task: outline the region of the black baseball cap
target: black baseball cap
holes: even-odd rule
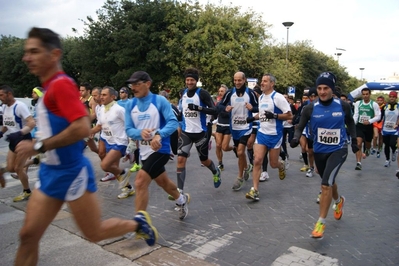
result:
[[[151,81],[152,83],[152,80],[147,72],[143,71],[136,71],[138,72],[134,72],[131,76],[126,82],[127,83],[136,83],[140,81]]]

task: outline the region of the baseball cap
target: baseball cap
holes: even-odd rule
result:
[[[134,72],[131,76],[126,82],[127,83],[136,83],[140,81],[152,81],[152,80],[147,72],[143,71],[136,71],[138,72]]]
[[[389,94],[389,96],[392,96],[397,98],[397,92],[395,91],[391,91]]]

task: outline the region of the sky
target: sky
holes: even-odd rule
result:
[[[230,6],[238,6],[244,12],[254,12],[262,16],[263,20],[271,26],[268,30],[277,43],[287,44],[287,30],[281,23],[287,21],[294,22],[289,31],[289,44],[299,41],[310,40],[314,48],[328,55],[334,56],[347,71],[352,76],[370,81],[379,81],[395,75],[399,79],[399,0],[391,0],[272,0],[198,0],[202,4],[210,4]],[[50,28],[64,37],[77,35],[71,31],[74,27],[82,35],[87,15],[97,19],[96,11],[102,7],[106,0],[12,0],[14,1],[0,0],[1,4],[0,13],[0,35],[21,37],[25,38],[29,29],[34,26]],[[338,57],[334,55],[339,52],[343,54]],[[364,68],[363,72],[360,68]]]

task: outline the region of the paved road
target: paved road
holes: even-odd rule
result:
[[[41,250],[40,265],[226,265],[399,265],[399,181],[395,176],[396,165],[389,168],[383,167],[384,159],[370,156],[363,163],[363,171],[354,171],[355,163],[354,155],[350,154],[338,177],[339,190],[346,198],[345,213],[341,221],[335,221],[331,211],[328,215],[324,240],[313,240],[309,236],[318,215],[318,206],[315,202],[320,186],[320,177],[308,178],[298,170],[303,164],[298,158],[300,149],[290,150],[290,166],[285,180],[279,181],[277,170],[270,170],[271,179],[261,185],[259,202],[252,202],[244,198],[251,185],[251,178],[241,191],[235,192],[231,187],[237,175],[237,162],[233,153],[225,154],[225,169],[222,173],[222,184],[219,189],[214,188],[209,170],[201,166],[194,151],[188,161],[185,191],[191,194],[192,200],[189,207],[189,216],[183,221],[179,221],[173,203],[167,200],[166,194],[154,183],[150,188],[150,200],[148,210],[161,236],[158,244],[153,248],[147,248],[143,242],[123,237],[95,244],[90,243],[83,239],[74,224],[67,207],[62,210],[47,232],[42,242]],[[9,179],[8,187],[0,191],[0,229],[2,233],[0,244],[1,265],[12,265],[18,240],[17,234],[22,222],[25,203],[12,203],[12,197],[19,193],[20,187],[17,181]],[[116,181],[98,184],[99,197],[105,218],[114,216],[130,218],[134,215],[134,197],[123,200],[117,200],[118,191]],[[102,177],[98,158],[88,151],[87,152],[95,167],[98,178]],[[170,161],[167,165],[168,174],[175,180],[175,162]],[[4,142],[0,139],[0,162],[4,161],[6,150]],[[33,184],[36,178],[36,169],[29,172]],[[213,148],[211,158],[216,159]]]

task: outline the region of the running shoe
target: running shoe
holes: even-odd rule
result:
[[[172,161],[174,161],[174,154],[170,154],[169,160]]]
[[[313,238],[322,239],[324,235],[325,228],[325,224],[318,221],[315,225],[313,232],[312,230],[311,237]]]
[[[252,186],[250,190],[248,193],[247,192],[245,196],[247,199],[251,199],[255,201],[259,201],[259,191],[255,190]]]
[[[317,204],[321,203],[320,202],[320,200],[322,192],[320,191],[318,194],[316,201]]]
[[[106,175],[102,178],[100,180],[101,182],[105,182],[113,180],[117,179],[116,178],[114,174],[107,172],[106,171]]]
[[[379,158],[380,158],[380,151],[377,151],[376,157]]]
[[[268,180],[269,178],[269,176],[267,172],[265,171],[261,173],[259,181],[262,182],[264,182]]]
[[[186,194],[183,194],[185,201],[185,203],[181,205],[175,204],[178,205],[180,208],[179,215],[179,219],[181,220],[185,219],[188,214],[188,205],[190,202],[191,197],[190,196],[188,193],[184,193]]]
[[[31,195],[32,194],[25,191],[22,192],[17,196],[13,198],[13,202],[22,202],[20,201],[28,200]]]
[[[391,161],[394,162],[396,161],[397,157],[397,156],[396,152],[392,152]]]
[[[127,168],[123,171],[126,172],[122,175],[118,176],[118,178],[117,179],[119,183],[119,187],[120,189],[124,187],[128,184],[130,178],[130,174],[131,174],[128,168]]]
[[[122,159],[122,162],[125,162],[129,160],[129,162],[132,164],[133,163],[135,159],[134,156],[134,152],[129,152],[131,153],[127,153]]]
[[[302,160],[303,159],[303,155],[301,153],[299,156],[299,160]]]
[[[133,220],[134,220],[139,224],[136,231],[136,238],[139,239],[144,239],[149,246],[153,246],[156,242],[158,238],[158,233],[156,228],[152,225],[151,220],[149,214],[145,211],[138,211],[136,215],[134,216]]]
[[[301,169],[300,167],[300,171],[302,172],[306,172],[311,168],[307,165],[304,165]]]
[[[208,150],[211,150],[212,146],[212,141],[211,139],[208,143]]]
[[[306,177],[313,177],[314,173],[314,168],[313,167],[309,169],[306,174]]]
[[[15,173],[11,173],[10,176],[15,179],[19,180],[19,176]]]
[[[374,155],[376,152],[376,151],[373,147],[370,152],[370,155]]]
[[[253,169],[253,165],[252,164],[248,164],[248,165],[247,169],[244,170],[243,177],[246,182],[248,180],[250,176],[250,171],[251,173]]]
[[[124,187],[122,189],[122,193],[121,193],[117,196],[119,200],[120,199],[124,199],[134,195],[135,193],[135,191],[133,187],[132,188]]]
[[[364,153],[362,153],[362,159],[366,159],[366,154]]]
[[[356,170],[362,170],[362,166],[360,162],[357,162],[355,169]]]
[[[384,164],[384,167],[389,167],[390,165],[390,161],[388,160],[386,160]]]
[[[134,163],[134,164],[130,170],[130,172],[136,172],[140,170],[141,169],[141,165],[136,163]]]
[[[290,165],[290,164],[288,160],[288,156],[287,159],[285,161],[285,169],[288,170],[288,169]]]
[[[368,157],[370,154],[370,149],[366,149],[365,152],[366,157]]]
[[[340,196],[340,202],[338,203],[334,203],[333,207],[334,213],[334,217],[336,220],[340,220],[342,217],[344,212],[343,209],[345,201],[345,197],[344,196]]]
[[[244,180],[245,179],[241,178],[237,177],[237,178],[233,185],[232,189],[236,191],[238,191],[242,188]]]
[[[286,176],[286,171],[284,161],[280,160],[280,164],[281,163],[283,167],[281,168],[279,168],[279,176],[280,180],[284,180]]]
[[[221,182],[221,172],[219,168],[216,168],[217,172],[214,176],[213,174],[213,177],[214,187],[217,188],[220,186]]]
[[[399,168],[396,172],[396,176],[399,180]]]
[[[223,164],[219,164],[218,167],[221,171],[224,171],[224,165]]]

